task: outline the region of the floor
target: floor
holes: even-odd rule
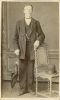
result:
[[[29,93],[19,96],[19,83],[18,82],[16,83],[14,88],[11,88],[11,85],[9,81],[8,82],[6,81],[3,82],[2,91],[2,97],[4,97],[9,98],[7,97],[12,98],[10,97],[14,98],[12,97],[18,97],[18,98],[22,97],[26,98],[24,97],[28,98],[29,97],[35,98],[33,97],[40,97],[44,98],[45,97],[40,95],[36,96],[35,93]],[[48,88],[47,89],[48,85],[47,82],[39,82],[38,87],[38,91],[41,92],[43,91],[41,90],[45,91],[45,94],[46,92]],[[53,83],[52,85],[52,89],[55,90],[57,90],[58,92],[59,88],[59,84],[57,83]],[[56,94],[52,94],[52,97],[58,97],[58,93],[54,93]]]

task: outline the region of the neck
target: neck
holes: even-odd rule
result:
[[[31,18],[27,18],[29,19],[25,18],[25,21],[28,26],[31,22]]]

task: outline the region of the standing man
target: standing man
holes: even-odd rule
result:
[[[15,53],[18,57],[19,54],[19,79],[20,91],[20,95],[25,94],[23,93],[31,92],[32,90],[34,78],[34,57],[35,59],[34,54],[34,49],[38,49],[36,48],[44,42],[44,40],[45,36],[41,28],[40,23],[36,20],[32,18],[32,15],[33,9],[32,5],[26,5],[24,8],[24,18],[21,20],[17,22],[16,27],[15,42],[15,43],[17,46],[16,50],[15,48]]]

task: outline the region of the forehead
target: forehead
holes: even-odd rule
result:
[[[32,9],[32,6],[28,5],[29,6],[25,6],[24,9],[24,10],[28,10]]]

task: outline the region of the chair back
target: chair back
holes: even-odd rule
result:
[[[37,50],[37,67],[38,71],[44,71],[48,69],[49,60],[48,59],[48,48],[46,47],[48,47],[46,43],[45,43],[40,46],[39,47]]]

